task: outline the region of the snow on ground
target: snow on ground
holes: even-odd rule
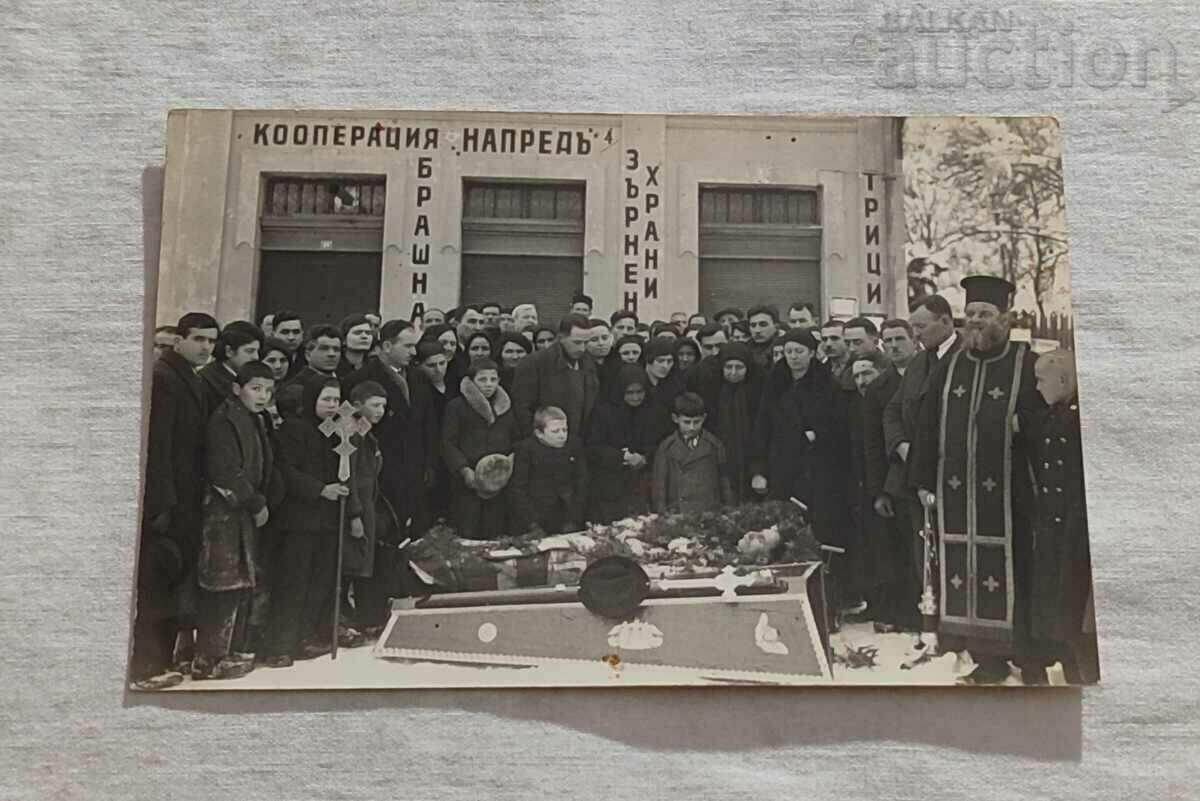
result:
[[[337,661],[327,655],[314,660],[298,661],[290,668],[279,669],[257,668],[242,679],[194,682],[189,679],[172,690],[374,689],[401,688],[531,687],[576,687],[656,685],[716,685],[722,682],[704,679],[703,672],[626,664],[618,671],[599,661],[519,667],[408,661],[375,657],[371,645],[350,649],[340,649]],[[833,676],[835,683],[862,685],[954,685],[959,674],[972,666],[959,664],[955,654],[943,654],[909,670],[900,668],[914,642],[914,635],[901,633],[877,634],[870,623],[852,623],[833,635],[831,643],[835,654]],[[866,648],[875,648],[875,665],[851,668],[839,663],[835,655]],[[1016,673],[1005,682],[1010,685],[1022,684]]]

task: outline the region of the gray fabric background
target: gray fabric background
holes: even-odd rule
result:
[[[0,797],[7,799],[674,798],[1129,798],[1200,798],[1196,618],[1195,418],[1196,374],[1196,122],[1200,99],[1169,112],[1169,97],[1188,99],[1200,66],[1195,8],[1191,1],[997,6],[1015,25],[1009,45],[1024,54],[1036,46],[1036,26],[1072,24],[1082,46],[1175,47],[1177,80],[1160,73],[1138,85],[1133,62],[1111,87],[1076,54],[1073,85],[1041,89],[1018,73],[1011,88],[937,87],[922,73],[914,89],[882,87],[880,42],[911,43],[927,59],[929,34],[881,34],[882,14],[921,6],[742,0],[736,3],[299,3],[60,2],[0,2],[0,381]],[[136,537],[146,288],[157,245],[154,205],[168,108],[185,106],[448,108],[538,111],[1056,113],[1066,129],[1069,206],[1103,684],[1086,691],[689,690],[125,695],[122,690]]]

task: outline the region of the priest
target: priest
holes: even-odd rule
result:
[[[1031,562],[1033,557],[1032,517],[1034,494],[1031,445],[1047,408],[1037,389],[1034,368],[1036,357],[1026,344],[1010,341],[1010,305],[1015,286],[995,276],[969,276],[960,282],[966,293],[964,344],[936,367],[921,405],[911,478],[923,504],[933,507],[939,545],[939,641],[943,649],[969,653],[977,667],[963,679],[968,683],[1001,683],[1010,676],[1010,659],[1032,681],[1044,674],[1043,666],[1033,664],[1028,642]]]

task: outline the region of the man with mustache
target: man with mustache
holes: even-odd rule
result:
[[[963,348],[950,353],[932,376],[922,404],[917,438],[913,444],[913,478],[921,503],[932,509],[939,542],[939,641],[943,649],[969,653],[977,667],[963,680],[977,684],[1003,683],[1010,675],[1010,659],[1028,682],[1044,676],[1044,665],[1035,664],[1029,646],[1030,575],[1033,559],[1032,512],[1034,493],[1031,453],[1047,405],[1037,391],[1034,367],[1036,356],[1025,343],[1010,342],[1010,303],[1015,286],[995,276],[969,276],[960,282],[966,291],[966,322]]]

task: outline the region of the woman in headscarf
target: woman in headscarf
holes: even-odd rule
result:
[[[456,332],[453,326],[444,323],[429,326],[422,335],[422,339],[435,341],[441,344],[447,360],[445,375],[447,384],[453,388],[453,393],[457,395],[457,389],[462,378],[465,374],[468,360],[465,354],[460,348],[460,343]]]
[[[588,520],[597,523],[607,523],[648,511],[649,477],[655,443],[650,418],[651,411],[646,405],[647,376],[644,370],[637,364],[621,364],[618,369],[615,390],[597,402],[586,439],[590,482],[588,496]]]
[[[362,532],[362,510],[355,485],[343,483],[338,476],[339,458],[320,429],[322,423],[335,415],[342,399],[338,379],[314,379],[302,384],[302,415],[286,420],[278,433],[276,455],[287,495],[275,515],[281,539],[273,568],[274,579],[262,662],[266,667],[289,667],[293,660],[318,656],[329,651],[327,613],[332,611],[341,497],[345,497],[346,530]]]
[[[844,516],[846,505],[846,460],[849,448],[845,411],[828,369],[815,358],[818,343],[809,329],[793,329],[783,336],[784,358],[772,367],[767,377],[756,419],[751,463],[752,487],[756,493],[777,500],[798,499],[808,507],[808,516],[817,539],[825,543],[840,544],[845,533]]]
[[[731,323],[730,330],[730,339],[734,342],[749,343],[752,339],[748,321],[743,320],[738,320]]]
[[[554,329],[547,326],[541,326],[536,329],[533,334],[533,343],[535,352],[543,350],[552,346],[557,340],[557,334]]]
[[[765,375],[754,361],[752,351],[743,343],[727,343],[722,345],[717,359],[720,381],[711,397],[705,397],[712,430],[725,446],[730,480],[738,504],[754,501],[755,495],[751,488],[751,455],[754,444],[754,427]]]
[[[615,346],[611,325],[603,319],[595,318],[589,321],[589,333],[586,350],[595,362],[600,388],[601,397],[607,397],[620,390],[617,387],[618,372],[622,363]]]
[[[493,350],[491,337],[487,332],[480,331],[471,334],[463,345],[468,358],[468,366],[482,359],[491,359]]]
[[[683,337],[676,340],[674,349],[675,361],[675,370],[682,376],[701,360],[701,353],[698,343],[694,339]]]
[[[664,337],[654,337],[646,344],[643,352],[646,374],[648,379],[646,404],[649,408],[653,442],[656,446],[674,431],[675,427],[672,418],[674,399],[687,388],[675,369],[674,340]]]
[[[645,344],[642,338],[635,334],[622,337],[616,343],[614,350],[622,363],[640,365],[642,361]]]
[[[451,383],[447,375],[449,362],[444,345],[437,339],[423,338],[418,342],[416,356],[414,360],[415,364],[428,380],[432,388],[431,393],[433,400],[434,417],[439,427],[443,423],[448,405],[459,393],[459,386]],[[450,477],[443,460],[435,458],[433,466],[433,481],[428,494],[430,511],[434,519],[443,519],[448,515],[450,492]]]
[[[494,353],[498,358],[493,360],[499,364],[501,386],[508,392],[511,392],[516,366],[521,360],[532,352],[533,344],[522,335],[510,332],[502,332],[496,338],[493,348]]]

